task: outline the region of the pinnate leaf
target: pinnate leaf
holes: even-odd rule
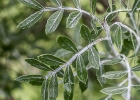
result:
[[[16,81],[23,82],[28,82],[37,81],[44,80],[46,78],[44,76],[40,75],[22,75],[24,76],[20,76],[16,78]]]
[[[59,10],[57,11],[51,15],[49,19],[47,21],[47,25],[46,23],[45,30],[46,34],[54,32],[60,23],[61,20],[63,15],[64,10]]]
[[[86,84],[87,78],[87,73],[86,66],[85,66],[83,58],[80,56],[78,58],[77,56],[76,63],[76,70],[78,79],[82,82]]]
[[[49,0],[58,6],[62,6],[62,4],[61,0]]]
[[[122,60],[122,59],[115,58],[111,58],[113,59],[103,63],[103,65],[112,65],[120,63]]]
[[[61,59],[49,54],[45,54],[38,56],[38,59],[42,62],[49,65],[54,66],[56,66],[64,64],[65,62],[62,60]]]
[[[82,16],[82,13],[78,11],[74,11],[76,12],[73,12],[70,14],[69,15],[66,22],[66,26],[67,28],[71,28],[75,27],[78,22]]]
[[[64,49],[69,50],[67,51],[72,51],[73,53],[77,53],[78,51],[78,50],[74,44],[71,39],[65,36],[59,36],[57,40],[57,42],[59,45],[60,46]]]
[[[133,72],[134,71],[140,71],[140,64],[137,65],[131,68]]]
[[[101,92],[105,94],[110,95],[121,94],[125,92],[126,90],[127,92],[127,87],[121,86],[112,86],[114,87],[110,87],[102,89]]]
[[[67,67],[64,74],[64,85],[65,91],[68,93],[66,94],[71,94],[73,92],[74,86],[74,77],[71,67]]]
[[[36,9],[43,9],[43,6],[35,0],[17,0],[20,2],[29,7]]]
[[[132,85],[133,88],[137,90],[140,90],[140,85]]]
[[[48,92],[49,90],[48,94],[48,98],[50,98],[47,100],[56,100],[56,99],[58,95],[58,84],[57,75],[53,75],[50,80],[49,85]]]
[[[40,61],[33,58],[28,58],[24,60],[26,61],[26,62],[30,64],[30,65],[39,69],[46,70],[46,71],[50,71],[52,69],[45,64],[41,62]]]
[[[111,71],[107,72],[101,76],[109,79],[117,79],[121,78],[127,74],[127,71]]]
[[[88,52],[88,59],[91,66],[92,64],[93,68],[98,69],[99,69],[99,66],[100,60],[98,52],[96,51],[94,47],[93,47],[89,49]]]
[[[79,9],[81,9],[80,0],[73,0],[75,6]]]
[[[20,24],[16,27],[18,28],[25,29],[26,28],[30,28],[32,26],[41,18],[44,13],[44,11],[40,10],[42,11],[37,11],[37,12],[31,15],[23,21],[19,23]]]

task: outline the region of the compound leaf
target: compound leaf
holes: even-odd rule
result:
[[[42,85],[41,92],[43,100],[48,100],[48,92],[49,80],[44,80],[44,81]]]
[[[62,4],[61,0],[49,0],[58,6],[62,6]]]
[[[133,88],[137,90],[140,90],[140,85],[132,85]]]
[[[103,65],[112,65],[120,63],[122,60],[122,59],[115,58],[111,58],[113,59],[103,63]]]
[[[81,9],[80,1],[78,0],[73,0],[75,6],[79,9]]]
[[[91,4],[92,9],[92,13],[95,14],[96,8],[96,6],[97,0],[92,0],[92,6]]]
[[[131,68],[133,72],[134,71],[140,71],[140,64],[137,65]]]

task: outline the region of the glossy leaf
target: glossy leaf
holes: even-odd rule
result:
[[[76,12],[73,12],[70,14],[69,15],[66,22],[66,26],[67,28],[71,28],[75,27],[78,22],[82,16],[82,13],[78,11],[74,11]]]
[[[65,62],[62,60],[52,55],[48,54],[44,54],[39,56],[38,55],[38,59],[42,62],[48,65],[54,66],[63,65]]]
[[[105,73],[104,68],[104,66],[100,65],[98,70],[96,72],[97,79],[101,86],[103,86],[106,82],[106,78],[105,78],[101,76]]]
[[[95,14],[96,8],[96,6],[97,0],[92,0],[92,6],[91,4],[92,9],[92,13]]]
[[[127,92],[127,87],[121,86],[113,86],[115,87],[110,87],[102,89],[101,92],[105,94],[110,95],[121,94],[125,92],[126,90]]]
[[[61,20],[63,15],[64,10],[59,10],[57,11],[51,15],[49,19],[47,21],[47,25],[46,23],[45,30],[46,34],[54,32],[60,23]]]
[[[61,0],[49,0],[58,6],[62,6],[62,4]]]
[[[121,78],[127,74],[127,71],[110,71],[108,72],[107,72],[101,76],[104,77],[108,79],[117,79]]]
[[[88,59],[91,66],[96,69],[99,69],[100,62],[100,58],[98,53],[95,49],[95,47],[94,49],[93,47],[89,49],[88,52]]]
[[[121,52],[122,49],[123,41],[122,36],[122,32],[121,27],[118,27],[118,28],[115,34],[115,41],[116,45]]]
[[[71,94],[73,92],[74,86],[74,77],[71,67],[67,67],[64,74],[64,88],[67,93],[67,94]]]
[[[43,9],[43,6],[35,0],[17,0],[20,2],[29,7],[36,9]]]
[[[103,63],[103,65],[112,65],[120,63],[122,60],[122,59],[115,58],[111,58],[113,59]]]
[[[18,28],[25,29],[26,28],[30,28],[32,26],[41,18],[44,13],[44,11],[40,10],[42,11],[37,11],[37,12],[31,15],[23,21],[19,23],[20,24],[16,27]]]
[[[140,0],[135,0],[132,8],[132,12],[133,12],[138,8],[140,7]]]
[[[64,100],[72,100],[73,98],[73,91],[70,95],[67,91],[64,91]]]
[[[41,92],[43,100],[48,100],[48,92],[49,80],[44,80],[44,81],[42,85]]]
[[[76,60],[76,70],[78,79],[82,82],[86,84],[87,79],[88,77],[87,76],[87,72],[86,67],[84,63],[84,61],[82,57],[78,57]]]
[[[74,4],[76,7],[76,8],[81,9],[80,0],[73,0]]]
[[[82,93],[88,88],[88,79],[86,83],[86,84],[80,81],[79,82],[79,87]]]
[[[30,64],[30,65],[39,69],[40,69],[44,70],[49,71],[52,69],[45,64],[36,59],[32,58],[28,58],[24,60],[26,61],[26,62]]]
[[[132,71],[140,71],[140,64],[137,65],[131,68]]]
[[[24,75],[19,77],[18,78],[17,76],[16,81],[23,82],[29,82],[36,81],[40,81],[45,79],[45,77],[41,75]]]
[[[86,25],[82,25],[80,30],[81,36],[84,40],[90,43],[91,41],[91,34],[87,26]]]
[[[47,100],[56,100],[56,99],[58,95],[58,83],[57,76],[55,75],[53,75],[50,80],[49,85],[48,92],[49,90],[48,94],[48,98],[50,98]]]
[[[59,36],[57,40],[57,42],[59,45],[60,46],[64,49],[68,50],[69,51],[73,51],[71,52],[77,53],[78,51],[78,50],[74,44],[70,39],[71,38],[69,38],[65,36]]]
[[[140,90],[140,85],[132,85],[133,88],[137,90]]]

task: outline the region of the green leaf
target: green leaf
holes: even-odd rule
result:
[[[74,11],[76,12],[73,12],[70,14],[69,15],[66,22],[66,26],[67,28],[71,28],[75,27],[78,22],[82,16],[82,13],[78,11]]]
[[[55,75],[53,75],[50,80],[49,85],[48,92],[49,90],[48,94],[48,98],[50,98],[47,100],[56,100],[56,99],[58,95],[58,83],[57,76]]]
[[[81,9],[80,1],[78,0],[73,0],[75,6],[79,9]]]
[[[137,52],[129,57],[130,58],[138,56],[140,56],[140,50],[137,51]]]
[[[63,78],[64,73],[63,69],[58,72],[57,73],[57,77]],[[50,66],[50,68],[52,68],[54,70],[60,67],[61,66]]]
[[[67,91],[64,91],[64,99],[67,100],[72,100],[73,98],[73,91],[70,95]]]
[[[84,40],[90,43],[91,41],[91,34],[87,26],[86,25],[82,25],[80,30],[81,36],[83,39],[86,39]]]
[[[132,71],[140,71],[140,64],[137,65],[131,68]]]
[[[140,7],[140,0],[135,0],[132,8],[132,14],[135,10],[136,12],[136,9]]]
[[[112,0],[108,0],[108,2],[110,7],[111,13],[113,11],[112,8]]]
[[[95,27],[97,28],[91,31],[91,36],[92,40],[94,40],[98,37],[102,30],[102,27]],[[96,30],[96,31],[95,32],[95,30]]]
[[[121,78],[127,74],[127,71],[110,71],[108,72],[107,72],[101,76],[104,77],[108,79],[117,79]]]
[[[61,0],[49,0],[58,6],[62,6],[62,4]]]
[[[96,23],[96,19],[92,18],[90,23],[92,28],[93,28],[94,32],[96,32],[97,34],[98,29],[97,31]],[[94,1],[95,0],[93,0],[93,1]]]
[[[26,28],[30,28],[32,26],[43,16],[44,12],[42,9],[41,11],[37,11],[37,12],[31,15],[23,21],[19,23],[20,24],[16,27],[18,28],[25,29]]]
[[[96,51],[94,47],[90,48],[89,47],[88,54],[88,59],[91,66],[96,69],[99,69],[99,64],[100,66],[99,62],[100,64],[100,58],[98,52]]]
[[[123,41],[122,36],[122,32],[121,27],[118,27],[115,34],[114,33],[115,36],[114,37],[116,45],[121,52],[122,49]]]
[[[113,59],[103,63],[103,65],[112,65],[120,63],[122,60],[122,59],[115,58],[111,58]]]
[[[86,83],[86,84],[80,81],[79,82],[79,87],[82,93],[88,88],[88,79]]]
[[[101,92],[105,94],[110,95],[121,94],[125,92],[126,90],[127,92],[127,87],[121,86],[112,86],[114,87],[110,87],[102,89]]]
[[[133,88],[137,90],[140,90],[140,85],[132,85]]]
[[[45,64],[35,59],[31,58],[28,58],[24,60],[26,61],[26,62],[30,64],[30,65],[39,69],[46,70],[46,71],[50,71],[52,69],[50,68]]]
[[[64,49],[68,50],[69,51],[73,51],[71,52],[77,53],[78,51],[78,50],[74,44],[70,39],[71,38],[69,38],[65,36],[59,36],[57,40],[57,42],[59,45],[60,46]]]
[[[24,75],[19,77],[18,78],[17,76],[16,81],[23,82],[29,82],[36,81],[40,81],[45,79],[45,77],[41,75]]]
[[[45,30],[46,34],[54,32],[60,23],[61,20],[63,15],[64,10],[59,10],[57,11],[51,15],[49,19],[47,21],[47,25],[46,23]]]
[[[92,4],[91,2],[92,6],[91,4],[92,9],[92,13],[95,14],[96,8],[96,6],[97,0],[92,0]]]
[[[116,10],[116,6],[113,4],[112,6],[112,10],[115,11]],[[107,9],[107,12],[111,12],[111,8],[109,6]]]
[[[114,99],[110,97],[109,99],[108,96],[104,97],[98,100],[114,100]],[[107,97],[108,99],[106,99]]]
[[[38,55],[38,59],[42,62],[48,65],[54,66],[63,65],[65,62],[62,60],[52,55],[48,54],[44,54],[39,56]]]
[[[98,70],[96,72],[97,79],[101,86],[103,86],[106,82],[106,78],[105,78],[101,76],[105,73],[104,68],[104,66],[100,65]]]
[[[42,85],[41,92],[43,100],[48,100],[48,92],[49,80],[44,80],[44,81]]]
[[[86,84],[86,83],[88,76],[87,78],[87,73],[86,66],[85,66],[83,58],[80,56],[78,58],[77,56],[76,63],[76,70],[78,79],[82,82]]]
[[[64,74],[64,88],[67,93],[67,94],[71,94],[73,92],[74,86],[74,77],[71,67],[67,67]]]
[[[39,86],[41,86],[44,80],[45,79],[41,79],[39,80],[28,82],[32,85]]]
[[[35,0],[17,0],[27,6],[35,9],[39,9],[39,10],[44,8],[42,5]]]

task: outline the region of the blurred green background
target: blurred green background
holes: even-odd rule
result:
[[[28,29],[24,29],[24,30],[16,28],[18,24],[30,15],[37,11],[35,10],[27,7],[20,3],[16,0],[0,0],[0,100],[41,100],[41,96],[40,91],[41,87],[39,86],[33,86],[27,83],[20,83],[15,81],[15,77],[27,74],[44,74],[42,75],[48,74],[45,72],[32,67],[25,62],[24,59],[32,57],[36,58],[36,56],[43,54],[55,54],[60,57],[60,56],[64,58],[65,59],[69,59],[69,56],[65,55],[61,55],[61,51],[56,43],[56,40],[57,36],[61,35],[65,35],[70,37],[76,44],[79,48],[83,47],[87,44],[80,38],[79,33],[80,23],[84,23],[90,27],[90,22],[91,18],[85,15],[83,15],[83,16],[76,28],[70,29],[66,29],[65,23],[69,13],[71,13],[69,11],[65,11],[63,18],[60,25],[54,33],[47,35],[45,33],[45,25],[49,16],[54,12],[46,12],[40,20],[32,27]],[[98,91],[102,88],[98,82],[96,77],[95,70],[94,72],[93,69],[89,70],[89,81],[88,88],[82,95],[81,93],[78,85],[78,81],[79,80],[75,79],[76,85],[74,92],[74,100],[97,100],[102,97],[107,96]],[[104,13],[108,6],[107,0],[98,0],[98,2],[96,11],[96,15],[101,17],[103,13]],[[110,50],[107,46],[106,48],[106,43],[99,43],[97,46],[98,51],[102,52],[106,52]],[[92,11],[90,9],[90,0],[81,0],[82,8],[88,11]],[[63,100],[63,84],[59,84],[59,96],[56,100]],[[44,6],[53,6],[53,4],[48,0],[36,0],[39,2]],[[62,0],[64,6],[70,6],[74,7],[72,0]],[[140,99],[139,95],[140,91],[135,92],[135,91],[131,93],[133,93],[135,97],[131,100],[140,100]],[[118,17],[113,21],[123,21],[126,17],[124,13],[118,16],[122,16],[120,17],[122,18]],[[116,100],[121,100],[123,99],[120,95],[116,95],[115,98],[119,98]],[[114,70],[119,68],[109,67],[105,70]],[[109,79],[109,82],[113,84],[113,83],[117,83],[120,82],[116,80],[110,81]],[[103,31],[101,36],[105,36],[104,35]],[[106,86],[110,86],[110,84],[106,84]],[[120,4],[116,2],[117,6]],[[126,18],[126,22],[129,21]],[[128,51],[126,50],[126,52],[130,52]]]

